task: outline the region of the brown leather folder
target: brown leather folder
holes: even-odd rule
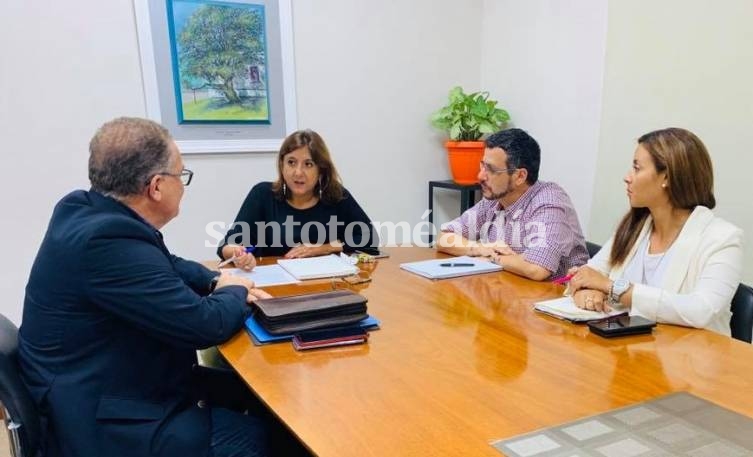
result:
[[[273,335],[290,334],[321,328],[341,326],[356,323],[368,317],[365,297],[349,290],[338,290],[336,291],[255,300],[253,304],[255,319],[266,331]]]

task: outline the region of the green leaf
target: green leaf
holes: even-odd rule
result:
[[[453,124],[450,128],[449,132],[449,136],[451,140],[457,140],[460,136],[461,129],[460,128],[460,124]]]
[[[477,140],[484,134],[492,133],[500,129],[510,117],[507,111],[497,107],[498,101],[488,99],[490,93],[483,91],[465,94],[460,86],[450,89],[448,100],[448,104],[440,109],[431,116],[430,121],[434,127],[446,131],[452,140]]]
[[[498,126],[494,123],[484,122],[479,125],[479,131],[485,134],[490,134],[495,132],[498,130]]]

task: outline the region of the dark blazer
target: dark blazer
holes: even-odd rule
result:
[[[70,457],[163,456],[203,456],[209,454],[210,410],[195,406],[200,393],[190,374],[196,359],[195,350],[224,342],[241,328],[248,312],[245,287],[227,286],[208,296],[213,273],[199,264],[172,256],[163,242],[161,233],[123,204],[96,192],[75,191],[62,199],[56,207],[31,272],[25,295],[23,319],[19,334],[19,357],[23,379],[40,409],[47,430],[45,455]]]

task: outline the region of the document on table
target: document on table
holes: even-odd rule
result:
[[[573,322],[585,322],[602,319],[618,315],[626,314],[624,309],[614,309],[609,312],[599,312],[578,308],[573,300],[572,296],[565,296],[563,297],[539,302],[534,305],[534,310],[550,315],[557,318],[567,320]]]
[[[265,265],[261,266],[257,266],[250,272],[240,269],[226,269],[222,270],[237,276],[241,276],[254,281],[256,287],[260,287],[298,283],[299,281],[279,265]]]
[[[353,275],[359,272],[359,268],[352,264],[345,255],[337,256],[339,255],[332,254],[325,256],[290,259],[282,259],[278,260],[278,265],[284,269],[296,279],[301,280],[336,277]]]
[[[470,275],[500,271],[503,267],[487,260],[483,260],[479,258],[466,256],[459,257],[437,259],[405,263],[401,264],[400,268],[415,274],[431,279],[443,279]]]

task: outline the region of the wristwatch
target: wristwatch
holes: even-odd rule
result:
[[[220,276],[219,274],[218,274],[211,279],[209,285],[209,292],[210,294],[213,293],[218,283]]]
[[[610,290],[610,298],[612,302],[619,302],[620,297],[630,288],[631,284],[628,280],[623,278],[620,278],[613,281]]]

